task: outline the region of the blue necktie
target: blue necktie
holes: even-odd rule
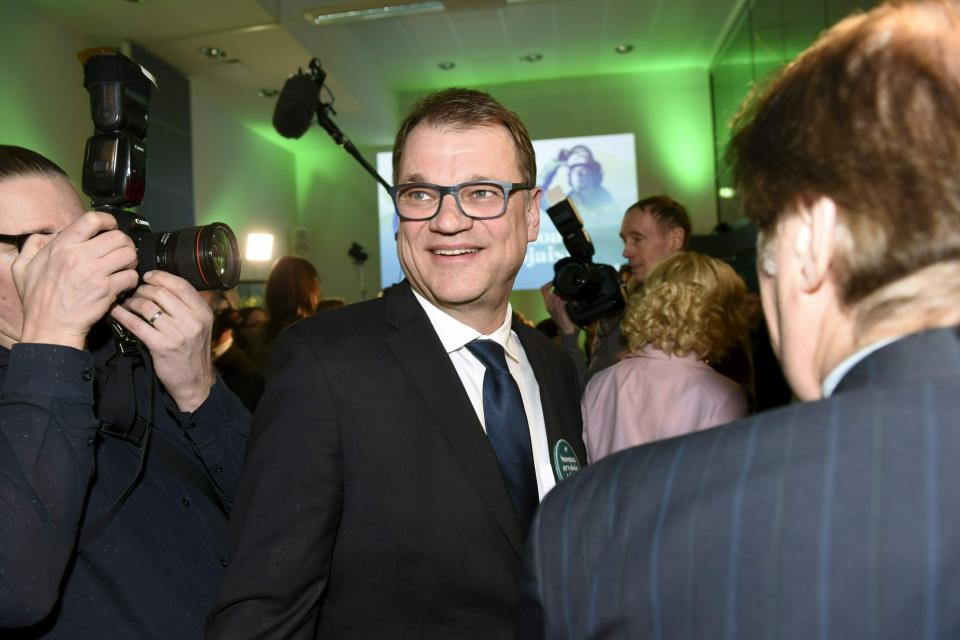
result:
[[[467,349],[485,366],[486,370],[483,381],[483,410],[487,436],[493,448],[513,503],[519,517],[522,532],[526,532],[539,501],[529,429],[519,387],[509,371],[503,348],[494,341],[477,339],[466,345]]]

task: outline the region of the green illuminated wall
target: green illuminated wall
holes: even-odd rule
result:
[[[716,189],[729,188],[732,184],[732,175],[723,157],[731,134],[730,124],[751,88],[769,77],[811,44],[822,31],[854,11],[868,9],[878,3],[872,0],[824,0],[814,3],[807,0],[755,0],[745,5],[730,31],[726,36],[710,69],[717,164]],[[737,199],[718,199],[717,206],[718,216],[721,221],[735,224],[742,221]]]
[[[315,128],[300,141],[304,150],[296,152],[297,196],[300,214],[299,225],[309,230],[312,259],[320,272],[323,281],[322,288],[324,295],[345,297],[352,301],[375,297],[379,291],[378,222],[376,194],[380,188],[372,177],[346,152],[335,144],[319,127]],[[357,242],[364,248],[370,257],[362,268],[355,266],[347,253],[352,242]],[[375,165],[375,150],[359,149],[370,163]]]
[[[82,87],[82,68],[74,54],[95,44],[68,31],[21,2],[3,2],[0,6],[0,83],[4,96],[0,104],[0,143],[23,146],[44,154],[64,168],[79,188],[85,139],[93,132],[86,91]]]
[[[243,249],[246,235],[251,232],[266,232],[275,235],[275,256],[282,256],[288,250],[287,234],[297,221],[295,158],[290,151],[255,133],[221,109],[206,92],[202,83],[192,82],[191,87],[191,105],[195,206],[198,224],[216,221],[228,223],[236,233]],[[264,279],[269,265],[244,262],[242,279]]]

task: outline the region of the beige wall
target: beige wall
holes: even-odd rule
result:
[[[255,133],[221,109],[208,95],[202,83],[191,82],[191,117],[195,207],[198,224],[220,221],[226,222],[234,229],[243,251],[247,234],[251,232],[267,232],[275,235],[274,256],[283,256],[288,247],[288,230],[297,223],[295,159],[292,153]],[[242,279],[264,279],[269,265],[244,262]]]
[[[93,131],[89,111],[88,95],[82,85],[82,67],[76,57],[77,52],[95,44],[59,26],[24,3],[7,1],[0,7],[0,82],[4,96],[0,104],[0,143],[27,147],[45,155],[65,169],[78,188],[80,184],[84,144]]]

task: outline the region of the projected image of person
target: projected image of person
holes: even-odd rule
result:
[[[612,196],[603,185],[603,168],[596,160],[590,148],[585,145],[576,145],[569,149],[563,149],[544,167],[541,188],[544,192],[554,185],[558,174],[563,167],[567,169],[568,185],[564,185],[564,190],[577,206],[588,231],[597,227],[615,225],[619,223],[620,212]],[[545,199],[540,206],[546,211]]]

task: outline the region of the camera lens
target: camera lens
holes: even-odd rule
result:
[[[145,234],[138,245],[138,271],[141,276],[152,269],[160,269],[184,278],[198,290],[225,290],[236,286],[240,273],[240,255],[238,243],[230,227],[222,223],[213,224],[176,231]]]
[[[560,260],[554,265],[555,275],[553,286],[561,297],[568,300],[574,300],[589,296],[592,289],[592,282],[590,265],[574,258],[568,257]]]

